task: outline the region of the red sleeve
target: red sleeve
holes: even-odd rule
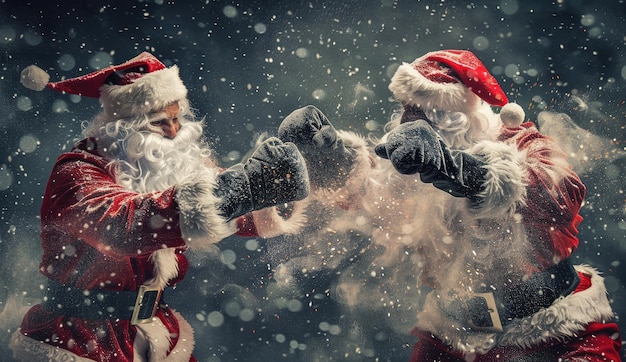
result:
[[[112,175],[106,171],[104,164],[99,164],[96,157],[83,156],[83,160],[65,156],[55,166],[48,183],[42,206],[42,237],[45,241],[61,244],[78,239],[82,240],[103,254],[115,258],[144,255],[164,247],[179,247],[184,245],[180,232],[178,210],[174,198],[174,188],[147,194],[140,194],[126,190],[114,180]]]
[[[553,140],[539,133],[534,127],[530,127],[516,137],[518,148],[526,152],[528,182],[526,202],[526,207],[522,209],[523,220],[528,227],[531,237],[531,241],[537,243],[538,250],[544,254],[545,262],[550,263],[569,257],[578,245],[577,228],[582,219],[579,213],[585,194],[585,187],[578,175],[574,173],[567,161],[567,157]]]
[[[257,237],[259,236],[258,232],[254,223],[253,214],[249,213],[240,217],[236,220],[237,230],[236,235],[244,237]]]

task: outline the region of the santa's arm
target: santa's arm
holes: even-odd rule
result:
[[[525,189],[523,170],[523,155],[517,151],[514,145],[507,145],[501,142],[483,141],[464,151],[451,149],[426,121],[418,119],[403,123],[390,131],[383,142],[374,147],[376,154],[389,160],[397,171],[403,174],[419,174],[422,182],[431,183],[437,188],[454,196],[467,198],[471,203],[471,207],[479,218],[501,217],[503,213],[514,213],[517,204],[523,201]]]
[[[176,185],[162,191],[142,194],[127,190],[115,181],[114,176],[106,170],[105,163],[83,153],[65,154],[55,166],[51,175],[42,207],[42,233],[53,235],[59,231],[65,234],[71,234],[73,238],[81,239],[104,254],[116,258],[150,253],[163,248],[188,246],[197,249],[206,249],[237,231],[235,221],[229,221],[230,217],[223,214],[224,197],[219,197],[218,186],[219,171],[212,168],[200,168]]]
[[[191,245],[195,244],[196,235],[203,236],[206,232],[203,222],[207,221],[209,226],[213,224],[212,218],[218,218],[217,222],[226,222],[230,225],[236,225],[239,235],[271,237],[283,234],[295,233],[305,222],[304,209],[298,202],[308,196],[309,190],[307,170],[301,155],[294,144],[284,143],[277,138],[269,138],[259,144],[250,157],[244,161],[220,172],[217,176],[214,185],[207,185],[207,189],[217,198],[217,211],[207,214],[195,208],[188,209],[193,212],[189,214],[181,212],[185,217],[181,219],[181,223],[190,227],[183,230],[183,234]],[[277,205],[296,202],[289,218],[279,214]],[[201,205],[206,200],[213,202],[209,197],[194,199],[194,193],[185,193],[190,198],[184,205]],[[198,177],[194,176],[192,186],[196,186]],[[235,232],[230,228],[229,232]]]
[[[178,207],[175,201],[175,190],[171,188],[160,192],[140,194],[126,190],[114,181],[113,177],[102,166],[85,159],[66,159],[56,164],[49,180],[42,206],[42,233],[61,233],[86,242],[106,255],[113,257],[131,255],[147,254],[162,248],[184,246],[180,236]]]
[[[222,172],[209,168],[200,168],[179,183],[163,191],[141,194],[127,190],[117,183],[103,162],[97,158],[79,153],[64,156],[52,172],[42,207],[42,223],[45,233],[59,232],[84,241],[105,254],[115,258],[125,256],[148,254],[163,248],[187,246],[198,249],[205,249],[237,231],[235,219],[245,213],[305,198],[308,194],[308,182],[304,162],[294,145],[284,144],[276,138],[264,142],[247,161]]]
[[[530,242],[537,243],[547,262],[551,262],[569,257],[577,245],[577,227],[582,219],[579,214],[585,193],[585,187],[581,180],[572,170],[565,155],[554,141],[538,132],[532,123],[528,122],[512,128],[504,128],[500,142],[480,142],[471,149],[472,154],[484,161],[484,167],[487,171],[483,189],[479,195],[482,201],[475,210],[480,218],[496,218],[503,215],[515,215],[529,230],[532,235]]]
[[[527,182],[527,195],[525,207],[520,210],[524,223],[538,234],[535,238],[542,239],[550,248],[551,256],[560,260],[569,257],[577,245],[577,227],[582,219],[579,212],[585,196],[586,189],[580,178],[571,168],[567,161],[567,157],[553,140],[539,133],[533,126],[517,138],[517,145],[526,152]],[[549,238],[551,244],[547,244]]]

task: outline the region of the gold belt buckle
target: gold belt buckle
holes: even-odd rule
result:
[[[151,322],[154,317],[159,304],[162,291],[160,288],[149,287],[142,285],[139,289],[134,308],[131,320],[131,324],[134,325]]]
[[[480,304],[479,306],[473,305],[475,306],[466,305],[468,313],[467,318],[468,325],[473,329],[479,331],[483,331],[502,332],[503,330],[501,320],[497,308],[496,302],[493,293],[473,293],[468,300],[477,300]],[[473,307],[481,308],[486,311],[489,318],[490,325],[477,325],[476,321],[472,318],[472,314],[471,312]],[[469,305],[469,302],[465,303]]]

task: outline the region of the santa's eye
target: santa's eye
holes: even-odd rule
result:
[[[160,120],[155,120],[150,122],[151,125],[154,126],[159,126],[164,124],[168,121],[165,119],[158,119]]]

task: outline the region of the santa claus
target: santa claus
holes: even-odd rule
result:
[[[163,291],[183,279],[189,267],[183,252],[189,248],[206,249],[233,233],[266,237],[295,232],[304,223],[303,208],[295,204],[287,219],[272,206],[301,200],[309,194],[308,177],[302,156],[294,145],[271,138],[260,144],[248,159],[225,170],[218,168],[213,153],[202,141],[203,125],[195,117],[187,99],[187,90],[180,78],[177,66],[167,67],[149,53],[143,53],[127,62],[76,78],[53,83],[39,67],[31,66],[22,71],[22,83],[32,89],[50,88],[62,92],[98,98],[104,110],[83,130],[84,139],[58,158],[48,182],[41,209],[43,256],[39,271],[48,278],[43,302],[28,311],[12,340],[15,359],[27,361],[193,361],[194,338],[190,325],[162,299]]]
[[[577,228],[582,219],[579,212],[585,193],[585,187],[553,140],[539,133],[532,122],[524,122],[523,108],[509,102],[495,79],[473,53],[459,49],[430,52],[411,63],[400,64],[388,87],[401,105],[387,126],[388,133],[380,140],[372,142],[356,134],[335,129],[323,113],[313,106],[301,108],[286,117],[279,129],[279,139],[297,144],[307,162],[314,196],[328,204],[331,199],[347,211],[333,220],[333,229],[366,231],[374,244],[385,246],[375,263],[386,267],[385,272],[410,270],[416,282],[405,289],[426,288],[430,290],[416,316],[414,335],[418,337],[411,359],[417,361],[456,361],[539,360],[618,361],[621,341],[617,325],[609,321],[613,316],[602,278],[594,268],[586,265],[573,266],[569,260],[578,245]],[[343,296],[353,306],[369,296],[353,290]],[[498,115],[491,106],[502,107]],[[329,172],[337,176],[328,180]],[[342,289],[341,279],[336,289]],[[394,281],[406,279],[390,277]]]

